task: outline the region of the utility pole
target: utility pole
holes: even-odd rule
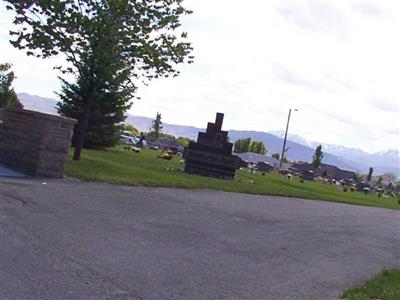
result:
[[[291,114],[291,110],[293,109],[289,109],[287,124],[285,133],[284,142],[283,144],[281,157],[280,162],[280,168],[282,168],[283,161],[285,153],[285,149],[286,145],[288,131]],[[296,109],[294,109],[294,111],[299,111]]]

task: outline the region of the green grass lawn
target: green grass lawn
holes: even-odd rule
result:
[[[363,286],[351,289],[345,292],[343,298],[347,300],[368,300],[372,299],[389,300],[400,300],[400,270],[393,269],[391,270],[385,270],[374,278],[366,282]]]
[[[166,187],[173,187],[193,189],[208,189],[255,194],[270,195],[315,199],[363,205],[382,207],[393,209],[400,209],[400,206],[395,198],[381,198],[373,194],[365,195],[359,192],[343,192],[340,187],[316,182],[307,182],[301,183],[298,178],[293,178],[290,182],[286,177],[274,172],[265,175],[257,174],[251,174],[246,170],[239,170],[235,180],[225,180],[183,173],[184,164],[180,163],[181,157],[176,157],[169,161],[157,158],[158,152],[150,150],[143,150],[139,153],[124,150],[120,147],[106,150],[83,150],[80,162],[71,160],[72,153],[71,149],[66,168],[67,176],[76,177],[88,181],[107,182],[128,185],[136,185]]]

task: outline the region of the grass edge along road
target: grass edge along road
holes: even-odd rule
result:
[[[400,299],[400,269],[388,269],[390,270],[385,270],[375,277],[367,281],[363,286],[350,289],[344,293],[343,298],[347,300],[367,300],[371,299],[392,300],[396,300]]]
[[[306,181],[302,183],[297,177],[289,181],[287,177],[274,172],[263,175],[259,173],[251,174],[245,169],[239,170],[235,180],[225,180],[189,174],[183,172],[184,165],[180,156],[175,157],[171,160],[165,160],[157,158],[158,151],[143,150],[139,153],[125,150],[120,147],[104,150],[84,150],[80,161],[75,161],[71,159],[73,149],[70,149],[69,156],[66,167],[66,174],[70,177],[76,177],[85,181],[104,182],[125,185],[159,187],[167,187],[191,189],[207,189],[243,193],[289,197],[329,201],[369,206],[381,207],[400,210],[400,206],[395,198],[378,197],[375,193],[366,195],[360,192],[343,192],[341,187],[317,182]]]

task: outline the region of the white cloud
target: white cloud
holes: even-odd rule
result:
[[[399,113],[400,111],[400,102],[396,102],[396,103],[383,98],[369,98],[371,99],[367,99],[367,102],[376,108],[385,112],[394,113]]]
[[[400,4],[396,1],[287,1],[270,1],[186,0],[186,6],[195,12],[184,19],[184,23],[194,47],[195,63],[187,66],[180,66],[181,76],[173,79],[159,79],[138,90],[138,94],[142,99],[134,104],[131,113],[153,117],[157,111],[161,112],[165,122],[205,127],[207,121],[212,121],[216,111],[225,112],[224,128],[267,131],[284,129],[289,107],[299,108],[299,112],[293,114],[290,131],[312,140],[358,147],[370,152],[391,148],[399,148],[398,131],[399,110],[400,96],[398,85],[400,66],[398,37],[400,33],[400,20],[393,14],[400,9]],[[4,59],[13,61],[18,79],[16,83],[17,90],[49,96],[59,87],[56,77],[57,73],[51,69],[55,62],[34,60],[8,46],[5,30],[1,30],[0,50]],[[1,17],[7,19],[9,15],[3,11]],[[10,27],[5,21],[2,27]]]
[[[362,14],[363,14],[377,18],[381,18],[385,15],[381,8],[380,8],[371,1],[367,1],[365,0],[362,2],[359,1],[351,3],[351,7],[356,11]]]
[[[277,7],[277,11],[282,15],[290,22],[304,29],[314,31],[337,31],[338,33],[341,31],[345,31],[348,26],[345,18],[339,9],[333,6],[329,2],[315,1],[304,2],[291,0],[293,1],[284,1]]]

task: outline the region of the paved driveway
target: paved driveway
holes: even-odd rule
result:
[[[308,299],[335,299],[346,289],[376,274],[386,267],[400,267],[400,212],[383,209],[306,200],[259,196],[201,190],[192,191],[172,189],[133,187],[79,182],[72,179],[43,181],[43,180],[0,178],[0,299]]]

